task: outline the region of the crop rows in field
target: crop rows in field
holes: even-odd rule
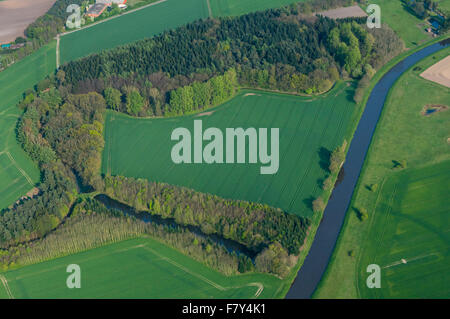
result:
[[[256,91],[244,91],[228,102],[212,110],[212,114],[200,117],[196,115],[164,119],[137,119],[111,112],[106,119],[105,140],[106,144],[103,159],[102,172],[107,174],[141,178],[192,188],[199,191],[215,194],[225,198],[246,200],[263,203],[305,216],[312,215],[311,201],[322,193],[321,184],[327,173],[328,152],[341,144],[355,109],[354,103],[349,100],[352,88],[343,83],[326,96],[312,98],[283,95]],[[173,164],[171,157],[171,148],[176,143],[170,140],[172,130],[178,127],[185,127],[191,130],[195,119],[202,119],[203,131],[208,127],[216,127],[225,132],[225,128],[280,128],[280,160],[278,173],[271,175],[260,175],[261,164],[214,164]]]

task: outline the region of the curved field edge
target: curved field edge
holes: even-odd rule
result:
[[[260,274],[250,274],[230,276],[229,277],[215,271],[170,247],[150,237],[143,236],[127,240],[108,244],[82,252],[61,257],[9,271],[0,273],[7,281],[11,292],[14,298],[169,298],[272,298],[278,295],[283,281],[272,275]],[[66,285],[67,278],[70,274],[66,272],[66,267],[71,264],[78,264],[81,269],[81,289],[68,289]],[[7,298],[7,294],[0,289],[0,298]]]
[[[381,115],[369,148],[361,173],[350,204],[333,253],[327,268],[312,298],[356,298],[360,297],[355,282],[348,287],[345,293],[329,292],[330,287],[335,286],[335,280],[333,280],[331,273],[336,271],[349,268],[339,262],[342,259],[349,259],[348,252],[343,252],[344,247],[344,237],[349,236],[353,233],[361,233],[359,221],[352,220],[351,226],[349,220],[355,218],[354,213],[355,202],[360,191],[368,185],[362,185],[362,181],[367,172],[368,166],[373,150],[373,146],[377,141],[381,123],[386,115],[386,107],[383,107]],[[450,39],[450,35],[444,35],[444,36],[434,39],[415,48],[406,51],[396,57],[380,69],[372,79],[371,83],[366,91],[362,104],[366,105],[369,97],[373,89],[380,79],[393,67],[402,60],[420,50],[433,44]],[[401,76],[390,90],[386,100],[385,106],[390,100],[393,89],[398,83],[415,66],[413,66]],[[428,57],[415,64],[419,64],[432,57]],[[435,53],[434,55],[439,54],[442,50]],[[348,270],[353,273],[355,270]]]
[[[322,194],[320,180],[326,178],[327,173],[324,168],[323,149],[330,151],[342,144],[356,109],[354,103],[348,100],[354,89],[349,83],[341,82],[332,91],[322,96],[312,97],[301,97],[248,90],[243,91],[220,107],[209,109],[208,116],[190,115],[181,117],[162,119],[135,119],[109,112],[106,121],[105,136],[106,144],[103,156],[102,174],[107,174],[146,179],[191,188],[201,192],[211,193],[226,198],[256,202],[280,208],[285,211],[303,216],[311,216],[312,212],[308,201]],[[171,148],[176,142],[170,140],[171,131],[178,127],[192,128],[194,120],[202,120],[204,130],[208,127],[229,128],[280,128],[280,154],[279,170],[274,175],[261,175],[259,171],[262,164],[174,164],[171,159]]]
[[[16,140],[16,135],[15,131],[17,120],[22,112],[16,105],[20,101],[25,90],[30,88],[41,80],[47,75],[54,71],[56,67],[55,44],[55,40],[37,51],[9,67],[0,73],[0,194],[0,209],[5,208],[11,204],[28,191],[39,181],[40,174],[38,168],[23,150]]]

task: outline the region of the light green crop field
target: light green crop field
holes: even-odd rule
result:
[[[157,35],[167,30],[175,28],[196,20],[208,17],[208,12],[207,5],[205,0],[168,0],[145,8],[101,23],[63,36],[61,38],[60,44],[61,64],[96,52]]]
[[[302,2],[301,0],[237,0],[209,0],[212,11],[214,17],[229,16],[235,16],[244,14],[256,11],[262,11],[267,9],[276,8],[288,5],[293,3]]]
[[[449,12],[450,10],[450,0],[438,0],[439,8],[445,11]]]
[[[350,208],[333,256],[325,275],[313,297],[320,298],[396,297],[408,298],[417,297],[450,297],[447,272],[440,272],[441,267],[449,267],[448,250],[449,246],[448,227],[449,204],[448,199],[449,188],[448,179],[450,152],[448,140],[450,136],[450,110],[446,110],[426,116],[421,114],[425,105],[430,104],[450,106],[450,89],[422,78],[420,74],[429,67],[450,54],[450,48],[446,48],[421,61],[403,75],[391,89],[378,125]],[[386,289],[370,294],[362,288],[368,275],[365,271],[368,262],[379,262],[381,267],[397,262],[404,258],[408,263],[382,270],[382,283]],[[370,218],[363,222],[358,219],[353,207],[367,209]],[[394,161],[406,160],[408,169],[400,173],[392,169]],[[376,243],[386,245],[384,255],[373,248]],[[431,287],[440,280],[447,282],[447,290],[437,283],[434,291]],[[376,232],[385,228],[384,237],[374,236]],[[378,191],[369,191],[368,186],[378,184]],[[392,196],[391,204],[387,203],[386,197]],[[349,251],[354,251],[355,257],[349,257]],[[397,194],[391,191],[395,187]]]
[[[25,267],[0,274],[6,280],[0,281],[0,297],[27,298],[206,298],[272,298],[279,297],[280,290],[287,283],[273,276],[262,274],[253,274],[239,275],[227,277],[182,254],[177,251],[150,238],[138,238],[104,246],[84,252]],[[66,281],[69,275],[66,270],[69,264],[76,264],[80,266],[81,272],[81,288],[67,289]]]
[[[389,25],[405,43],[406,47],[409,48],[416,46],[427,40],[432,39],[425,31],[426,25],[425,21],[418,18],[409,12],[404,6],[401,0],[374,0],[369,3],[372,4],[378,4],[381,9],[381,22]]]
[[[21,112],[16,106],[25,90],[31,88],[48,74],[54,71],[56,67],[55,46],[54,41],[36,52],[9,67],[0,73],[0,209],[7,207],[32,188],[39,179],[39,171],[37,167],[25,153],[17,142],[15,132],[16,124]]]
[[[416,170],[407,170],[391,177],[384,183],[374,210],[374,216],[367,235],[370,239],[362,251],[362,255],[358,263],[359,274],[358,287],[362,298],[450,298],[450,278],[447,274],[450,264],[450,237],[447,229],[450,224],[450,199],[448,195],[450,191],[450,162],[444,162],[439,164]],[[367,273],[363,271],[366,266],[373,263],[380,265],[381,269],[381,289],[368,289],[366,283]]]
[[[255,91],[244,90],[231,100],[216,108],[207,110],[213,114],[203,116],[191,115],[182,117],[161,119],[136,119],[117,113],[109,112],[106,118],[105,139],[106,144],[103,156],[102,173],[107,174],[141,178],[183,186],[203,192],[215,194],[225,198],[246,200],[263,203],[305,216],[311,216],[311,201],[321,193],[321,180],[325,178],[328,158],[324,149],[331,150],[342,143],[356,110],[355,104],[351,101],[353,88],[345,83],[339,83],[336,88],[323,96],[313,97],[302,97]],[[278,173],[271,175],[260,175],[261,164],[249,164],[247,155],[246,164],[174,164],[171,158],[171,148],[177,143],[171,140],[171,133],[175,128],[184,127],[193,132],[193,121],[202,120],[204,130],[209,127],[217,127],[225,133],[226,128],[275,128],[280,128],[279,167]]]

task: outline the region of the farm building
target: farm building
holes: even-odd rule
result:
[[[89,8],[86,14],[87,16],[95,18],[101,15],[105,9],[106,9],[107,5],[103,3],[96,3]]]
[[[128,0],[97,0],[95,4],[89,7],[88,11],[87,11],[86,15],[90,17],[96,18],[102,14],[107,7],[113,5],[111,4],[116,4],[120,6],[125,4]]]
[[[97,0],[96,3],[101,3],[105,4],[109,6],[110,5],[115,4],[119,5],[124,4],[128,1],[126,0]]]

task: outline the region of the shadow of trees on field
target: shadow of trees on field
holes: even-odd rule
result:
[[[331,151],[324,147],[320,147],[318,151],[319,159],[319,164],[322,169],[328,172],[329,170],[329,165],[331,153]]]

